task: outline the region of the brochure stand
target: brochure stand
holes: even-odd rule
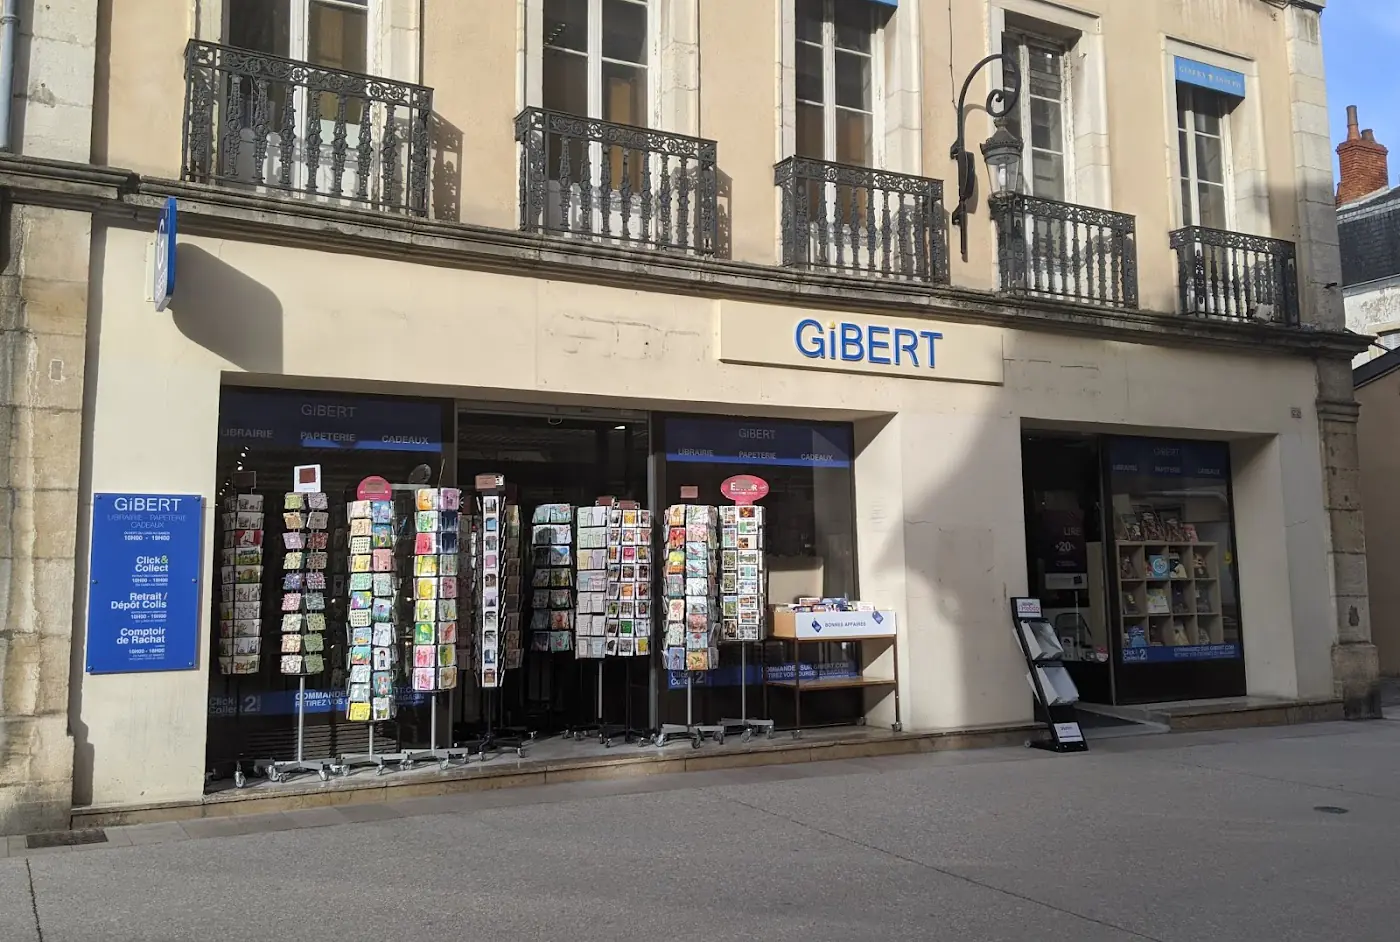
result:
[[[265,766],[268,780],[275,783],[286,781],[289,775],[301,772],[316,772],[323,782],[328,781],[333,764],[330,759],[306,760],[303,753],[304,735],[306,675],[299,675],[298,682],[296,744],[296,759],[289,761],[272,761]]]
[[[721,718],[719,724],[724,730],[742,729],[741,742],[748,743],[756,730],[767,738],[772,738],[775,733],[774,720],[749,718],[747,708],[747,650],[752,642],[742,641],[739,645],[741,653],[740,682],[741,692],[741,701],[740,718]]]
[[[1045,714],[1049,739],[1028,741],[1028,746],[1055,752],[1086,752],[1088,747],[1078,722],[1074,705],[1078,699],[1077,689],[1062,661],[1064,652],[1053,626],[1043,617],[1040,600],[1032,598],[1012,598],[1011,605],[1013,628],[1027,665],[1027,678]]]

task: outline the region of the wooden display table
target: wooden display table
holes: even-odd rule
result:
[[[844,689],[887,689],[894,694],[895,722],[891,725],[894,731],[902,731],[898,677],[898,647],[896,643],[896,617],[893,611],[857,612],[803,612],[773,611],[770,640],[792,646],[793,676],[789,679],[770,679],[768,665],[763,670],[764,686],[792,690],[794,694],[795,720],[794,737],[800,737],[803,728],[801,707],[802,691],[822,691]],[[893,661],[893,676],[888,678],[868,677],[863,674],[855,677],[822,677],[818,668],[812,676],[804,680],[800,655],[801,645],[816,643],[877,643],[890,645]],[[865,662],[863,649],[861,663]],[[863,714],[859,722],[865,723]]]

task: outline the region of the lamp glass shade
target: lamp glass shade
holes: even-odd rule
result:
[[[1016,193],[1020,191],[1023,143],[1002,123],[998,121],[998,127],[992,136],[981,147],[988,170],[993,193],[1000,195]]]

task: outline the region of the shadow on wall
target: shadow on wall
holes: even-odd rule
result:
[[[170,305],[173,321],[178,330],[193,342],[225,359],[245,372],[278,374],[283,371],[284,326],[282,305],[276,295],[266,287],[216,256],[195,245],[182,242],[177,249],[178,291]]]
[[[461,201],[463,136],[461,130],[436,113],[432,117],[431,143],[432,151],[432,204],[431,215],[433,219],[454,222],[461,222]]]

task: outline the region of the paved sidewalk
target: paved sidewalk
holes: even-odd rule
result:
[[[1100,739],[1087,755],[1057,756],[1019,748],[579,783],[250,817],[108,829],[110,843],[32,853],[13,841],[0,865],[0,941],[9,942],[101,942],[298,937],[349,942],[417,937],[570,940],[1030,940],[1035,942],[1394,940],[1400,920],[1400,722],[1383,722]]]

